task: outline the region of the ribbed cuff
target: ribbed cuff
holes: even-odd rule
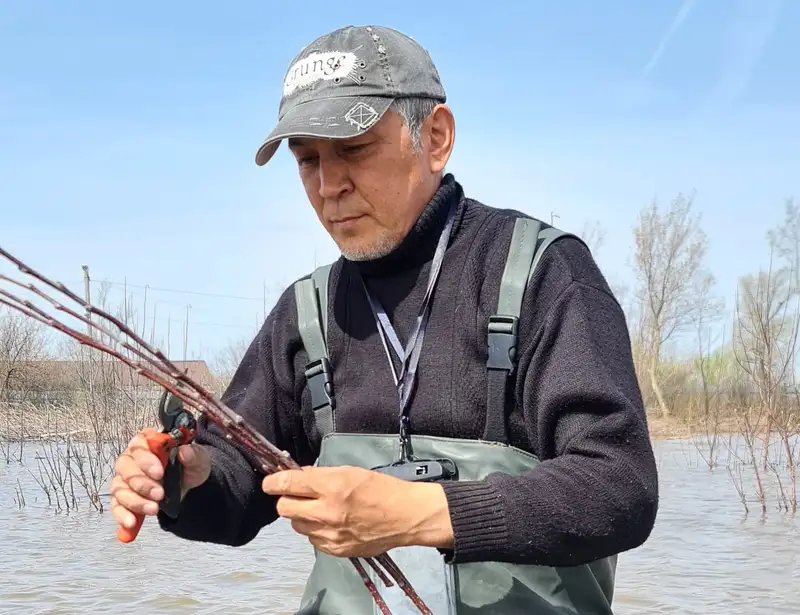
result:
[[[454,549],[452,553],[445,553],[447,560],[453,563],[462,563],[493,560],[497,552],[505,551],[508,538],[505,510],[500,493],[493,485],[485,481],[445,482],[441,483],[447,499],[454,535]]]

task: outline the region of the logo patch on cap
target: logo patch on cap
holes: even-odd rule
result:
[[[314,52],[292,65],[286,75],[283,90],[283,96],[289,96],[298,89],[311,86],[320,80],[353,79],[357,67],[358,59],[354,52]]]
[[[346,121],[351,124],[362,130],[369,128],[378,118],[378,113],[373,107],[363,102],[358,102],[346,113],[345,118]]]

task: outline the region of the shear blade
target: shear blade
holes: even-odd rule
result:
[[[175,426],[175,421],[183,411],[183,405],[182,400],[165,390],[162,395],[158,407],[158,419],[165,431],[171,431]]]
[[[165,468],[163,480],[164,498],[159,505],[160,510],[173,519],[177,518],[180,505],[182,467],[177,458],[177,448],[174,448],[170,453],[169,461]]]

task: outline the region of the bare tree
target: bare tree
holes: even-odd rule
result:
[[[721,386],[721,363],[711,350],[711,334],[701,313],[697,320],[697,337],[699,354],[695,363],[701,389],[700,402],[702,433],[699,440],[695,440],[696,449],[710,470],[716,467],[720,435],[721,409],[720,398]]]
[[[800,206],[794,203],[794,199],[788,199],[785,204],[785,217],[783,223],[768,232],[767,236],[769,244],[773,250],[775,255],[782,260],[785,266],[790,268],[793,273],[793,284],[794,292],[800,292]]]
[[[643,350],[645,354],[650,385],[662,415],[666,417],[670,415],[659,380],[659,368],[665,343],[697,321],[701,313],[708,319],[719,314],[720,304],[710,296],[715,280],[704,264],[707,248],[707,238],[699,223],[699,219],[691,216],[693,197],[678,195],[667,210],[662,212],[655,201],[641,212],[634,230],[635,246],[636,299],[638,303]]]
[[[788,507],[795,513],[797,509],[797,461],[798,455],[796,448],[800,442],[800,415],[798,411],[799,389],[797,379],[797,339],[800,322],[800,207],[791,198],[786,200],[784,221],[768,233],[768,240],[771,247],[782,260],[784,269],[788,269],[787,277],[791,280],[791,286],[787,291],[793,302],[791,318],[792,338],[791,343],[786,346],[788,367],[786,376],[787,380],[784,389],[792,391],[792,395],[781,395],[778,400],[778,413],[773,419],[775,429],[778,431],[783,446],[790,483],[789,491],[791,500]]]
[[[735,325],[736,337],[735,353],[738,362],[756,396],[756,408],[748,410],[761,420],[746,422],[746,441],[752,449],[757,442],[756,434],[761,436],[761,469],[772,469],[778,479],[784,508],[795,511],[797,507],[797,489],[795,439],[800,431],[800,419],[797,414],[796,402],[798,389],[796,375],[797,343],[800,330],[800,275],[797,270],[800,265],[800,211],[791,200],[786,203],[785,221],[767,234],[770,247],[770,259],[768,268],[753,275],[741,277]],[[789,480],[788,494],[781,481],[781,469],[770,458],[771,435],[778,432]],[[754,465],[756,456],[754,451],[752,455]]]
[[[48,347],[48,335],[42,326],[6,309],[0,308],[0,401],[9,401],[13,392],[22,394],[33,385],[37,377],[35,362],[41,360],[46,356]]]
[[[249,346],[252,342],[252,338],[246,337],[242,337],[232,340],[217,353],[213,361],[214,371],[218,379],[217,387],[220,391],[227,386],[241,363]]]
[[[606,234],[599,221],[585,223],[583,229],[580,234],[580,236],[586,244],[592,253],[596,255],[604,243]]]
[[[761,464],[765,470],[771,465],[769,458],[770,437],[774,429],[778,430],[788,456],[787,460],[794,484],[794,463],[791,444],[793,417],[793,406],[786,403],[794,369],[799,319],[793,300],[793,274],[789,268],[774,270],[771,264],[768,270],[741,278],[737,301],[734,348],[737,361],[758,397],[753,407],[743,409],[741,419],[744,437],[754,468],[758,472],[756,459],[758,435],[762,435]],[[758,491],[763,506],[763,487],[757,473]]]
[[[579,235],[586,244],[596,261],[598,253],[605,243],[606,231],[598,220],[591,222],[586,222],[583,226],[583,228]],[[627,314],[632,309],[629,303],[629,286],[622,281],[612,272],[603,272],[614,295]]]
[[[17,459],[22,460],[24,453],[25,438],[30,417],[26,411],[28,397],[43,386],[43,377],[40,361],[48,355],[48,336],[45,328],[9,310],[0,307],[0,412],[0,416],[4,415],[0,432],[9,442],[3,446],[1,451],[7,462],[11,461],[11,441],[18,442]]]

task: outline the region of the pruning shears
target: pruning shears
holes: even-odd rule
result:
[[[165,389],[158,404],[158,417],[162,427],[161,431],[145,435],[150,451],[158,457],[164,469],[162,485],[164,490],[164,497],[159,504],[159,509],[169,517],[176,518],[180,507],[181,495],[182,467],[177,458],[178,447],[192,442],[196,434],[197,422],[193,414],[185,409],[181,400]],[[116,536],[120,542],[129,543],[136,539],[144,520],[144,515],[136,515],[136,524],[129,529],[119,525]]]

